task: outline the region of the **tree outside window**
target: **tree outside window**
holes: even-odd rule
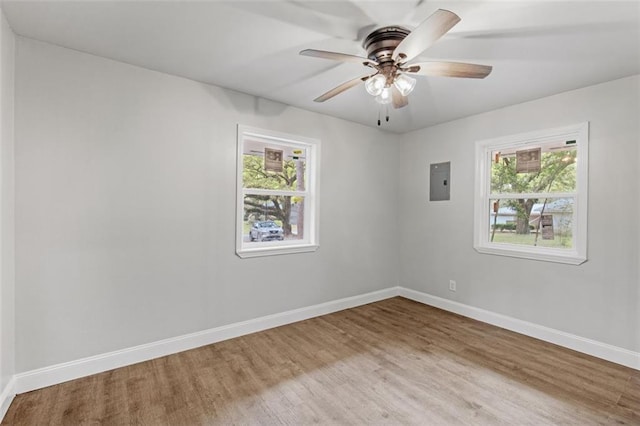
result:
[[[476,146],[477,182],[475,209],[475,227],[474,246],[478,252],[578,264],[586,261],[586,245],[588,124],[579,125],[477,142]]]
[[[313,250],[317,249],[317,224],[316,163],[319,147],[319,141],[312,139],[239,126],[238,147],[238,203],[237,252],[242,257],[247,257],[270,254],[279,254]]]
[[[493,218],[490,241],[495,241],[496,231],[503,231],[509,227],[502,227],[498,226],[500,207],[505,207],[507,211],[513,211],[513,238],[509,239],[510,234],[498,238],[503,242],[521,243],[528,240],[535,246],[540,242],[541,224],[541,216],[545,214],[561,214],[566,216],[571,214],[570,208],[573,202],[557,203],[558,198],[552,195],[558,193],[574,193],[576,188],[576,160],[577,150],[570,145],[564,146],[565,141],[548,144],[539,148],[541,153],[540,159],[537,169],[523,172],[517,172],[517,165],[518,159],[515,152],[494,151],[491,155],[494,159],[491,169],[491,194],[533,194],[527,198],[506,198],[492,200]],[[572,222],[562,221],[564,235],[572,231],[567,227]],[[563,237],[560,246],[564,246],[572,242]],[[527,239],[520,236],[535,234],[534,237]],[[561,206],[562,213],[556,209]],[[540,204],[541,208],[533,209]]]

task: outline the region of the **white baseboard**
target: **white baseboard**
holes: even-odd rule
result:
[[[14,395],[90,375],[164,356],[252,333],[339,311],[382,300],[396,296],[400,296],[484,322],[616,363],[640,370],[640,353],[635,352],[485,310],[403,287],[391,287],[391,288],[262,317],[137,346],[17,374],[1,394],[0,407],[6,411]]]
[[[133,347],[21,373],[15,375],[15,393],[21,393],[133,364],[245,335],[323,315],[390,298],[398,295],[399,287],[392,287],[387,289],[341,299],[236,323]]]
[[[410,289],[399,287],[399,295],[406,298],[496,326],[561,346],[635,369],[640,370],[640,353],[636,352],[550,328],[457,302]]]
[[[14,375],[9,381],[0,394],[0,422],[3,419],[7,411],[16,394],[15,388],[15,384],[16,380]]]

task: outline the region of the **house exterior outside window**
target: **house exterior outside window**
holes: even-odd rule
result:
[[[587,260],[588,142],[588,123],[480,141],[476,142],[476,184],[474,232],[474,248],[481,253],[509,256],[578,265]]]

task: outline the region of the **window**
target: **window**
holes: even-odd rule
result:
[[[317,165],[319,157],[320,140],[279,133],[238,125],[237,182],[237,212],[236,251],[240,258],[313,251],[318,247],[318,228]]]
[[[474,247],[478,252],[579,265],[586,261],[587,243],[587,188],[588,122],[578,125],[481,141],[476,143],[476,189],[474,231]]]

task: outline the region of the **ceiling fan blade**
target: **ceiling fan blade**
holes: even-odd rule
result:
[[[354,79],[348,81],[332,89],[315,99],[313,100],[316,102],[323,102],[361,83],[365,81],[371,77],[368,75],[366,76],[358,77]]]
[[[439,9],[426,19],[401,42],[397,46],[392,55],[392,59],[404,63],[416,57],[432,45],[460,21],[461,18],[454,13],[443,9]]]
[[[300,55],[320,58],[333,60],[345,62],[352,62],[366,65],[370,64],[376,66],[379,64],[377,62],[364,57],[353,55],[341,53],[320,50],[312,49],[306,49],[299,52]]]
[[[396,85],[392,85],[392,104],[395,109],[403,108],[404,107],[408,105],[408,97],[402,95],[399,90],[394,86]]]
[[[420,75],[431,76],[457,77],[464,78],[485,78],[492,72],[492,66],[466,63],[448,62],[434,61],[432,62],[424,62],[412,64],[406,68],[406,72]]]

